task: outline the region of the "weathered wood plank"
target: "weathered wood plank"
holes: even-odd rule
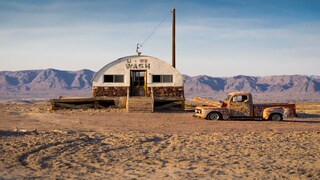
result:
[[[169,103],[164,105],[159,106],[155,106],[155,109],[164,109],[174,107],[179,105],[180,106],[184,103],[181,102],[171,102],[173,103]]]
[[[185,101],[185,98],[181,97],[154,97],[154,100],[157,101]]]
[[[93,103],[91,104],[83,104],[77,105],[73,104],[61,103],[54,103],[54,106],[59,107],[71,109],[85,109],[94,108],[94,104]]]
[[[52,99],[49,101],[56,103],[70,103],[85,102],[92,102],[92,103],[97,99],[93,98],[63,98],[59,99]]]

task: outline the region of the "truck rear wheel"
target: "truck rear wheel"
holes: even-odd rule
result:
[[[222,117],[220,113],[216,112],[212,112],[208,114],[207,119],[210,120],[218,120],[222,119]]]
[[[275,114],[271,114],[268,119],[274,121],[282,121],[283,120],[283,116],[282,115],[278,113],[273,113]]]

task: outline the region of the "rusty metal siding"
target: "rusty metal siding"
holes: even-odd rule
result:
[[[120,58],[108,64],[100,69],[94,76],[92,80],[93,86],[130,86],[130,71],[135,71],[139,70],[147,72],[147,77],[146,81],[149,87],[154,87],[171,86],[178,87],[183,86],[183,77],[178,70],[172,67],[171,65],[164,61],[154,57],[140,55],[142,56],[129,56]],[[115,74],[124,75],[124,82],[120,83],[108,83],[104,82],[103,77],[105,75],[113,75]],[[152,75],[172,75],[173,77],[172,82],[160,83],[152,83]]]

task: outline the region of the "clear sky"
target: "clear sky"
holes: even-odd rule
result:
[[[176,7],[176,54],[177,68],[181,73],[193,76],[203,74],[213,76],[255,75],[259,76],[300,74],[305,75],[320,75],[320,0],[196,0],[192,1],[184,0],[103,0],[99,1],[89,0],[63,0],[59,1],[35,0],[22,1],[8,0],[0,0],[0,70],[10,70],[8,71],[54,68],[64,70],[71,70],[90,69],[96,71],[108,63],[121,57],[136,54],[136,43],[142,43],[160,22],[168,15],[166,19],[145,43],[141,49],[142,54],[154,56],[171,63],[171,9]]]

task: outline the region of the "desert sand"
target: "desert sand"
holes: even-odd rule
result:
[[[90,178],[97,179],[105,178],[120,179],[245,179],[320,179],[320,103],[299,103],[297,106],[300,117],[291,119],[286,119],[282,122],[251,120],[239,121],[209,121],[192,118],[192,112],[127,113],[123,110],[114,109],[92,110],[68,110],[50,111],[49,103],[0,103],[0,179],[18,179],[31,178],[48,179],[65,178],[86,179]]]

